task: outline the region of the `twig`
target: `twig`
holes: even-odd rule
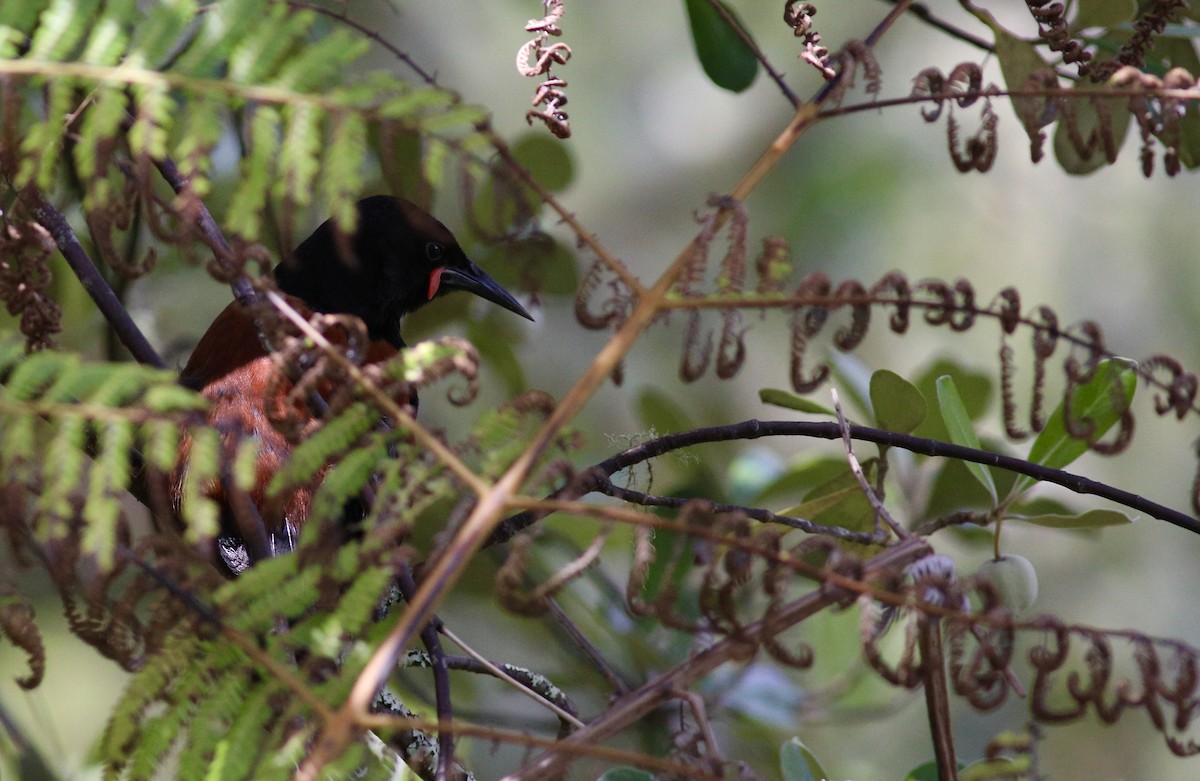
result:
[[[924,614],[918,617],[918,636],[928,719],[935,753],[939,781],[958,781],[958,770],[950,718],[950,706],[942,637],[942,622],[938,616]]]
[[[297,781],[315,781],[323,767],[349,745],[360,722],[403,649],[428,620],[453,584],[460,578],[469,561],[489,539],[531,469],[560,432],[574,418],[608,378],[660,312],[660,307],[701,245],[697,235],[680,252],[656,282],[638,300],[621,325],[570,388],[519,457],[497,481],[485,489],[467,520],[457,530],[452,541],[433,562],[408,608],[373,653],[334,719],[325,721],[316,746],[295,774]],[[731,193],[735,200],[743,201],[814,119],[821,102],[828,97],[828,82],[815,103],[803,104],[777,143],[759,160]],[[868,46],[873,45],[910,2],[902,2],[868,37]]]
[[[30,186],[19,195],[31,207],[31,212],[40,225],[50,233],[63,256],[82,285],[121,341],[137,362],[159,368],[166,368],[164,362],[135,323],[125,307],[82,246],[66,219],[46,198],[43,193]]]
[[[896,522],[884,506],[877,493],[867,479],[853,449],[853,439],[850,432],[850,425],[844,415],[836,388],[830,388],[834,408],[838,419],[838,424],[850,468],[856,479],[862,491],[875,513],[876,517],[876,529],[879,530],[879,519],[884,520],[898,538],[904,539],[912,535],[903,526]]]
[[[914,2],[907,11],[932,27],[946,33],[952,37],[989,53],[994,53],[995,49],[992,43],[957,27],[937,17],[923,4]],[[901,0],[886,0],[894,5]]]
[[[482,669],[496,678],[509,684],[518,691],[554,713],[561,720],[568,723],[576,728],[582,728],[586,726],[576,715],[548,699],[525,682],[521,681],[500,666],[493,663],[487,659],[445,626],[441,625],[440,631],[479,664]]]
[[[853,532],[841,527],[821,525],[805,519],[781,515],[759,508],[704,501],[704,509],[712,513],[737,513],[765,523],[775,523],[812,534],[820,534],[851,542],[866,544],[879,544],[885,539],[884,533],[872,532]],[[591,485],[593,490],[633,504],[678,509],[701,500],[691,497],[666,497],[656,496],[617,486],[609,480],[597,478]]]
[[[433,672],[435,709],[438,722],[438,761],[436,775],[437,781],[448,781],[454,754],[454,734],[450,731],[442,728],[442,724],[450,724],[454,718],[451,696],[448,661],[438,635],[441,620],[435,620],[428,623],[422,631],[421,638],[430,659],[430,667]],[[410,598],[417,588],[409,566],[405,564],[400,567],[395,579],[396,585],[406,601]]]

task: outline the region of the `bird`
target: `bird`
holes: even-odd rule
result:
[[[437,219],[409,200],[388,195],[373,195],[357,202],[357,231],[351,236],[342,235],[332,218],[324,222],[273,270],[275,283],[288,302],[303,314],[352,315],[362,320],[370,341],[364,357],[365,363],[383,362],[406,346],[401,335],[402,318],[439,296],[458,290],[469,292],[527,319],[533,320],[522,304],[467,257],[451,232]],[[221,529],[215,541],[215,560],[226,575],[237,576],[259,558],[287,553],[307,519],[312,488],[302,488],[280,497],[267,497],[266,486],[289,457],[292,444],[271,422],[272,407],[292,387],[264,347],[251,310],[234,300],[215,319],[197,343],[180,374],[180,384],[198,391],[210,402],[206,418],[222,437],[225,458],[231,458],[239,442],[250,436],[258,440],[255,487],[244,494],[225,490],[229,480],[213,480],[202,487],[202,493],[217,501],[221,514]],[[177,517],[181,510],[190,441],[185,441],[180,448],[180,461],[168,484]]]

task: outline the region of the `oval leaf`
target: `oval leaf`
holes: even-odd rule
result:
[[[894,432],[907,434],[914,430],[924,419],[926,414],[926,405],[924,397],[916,386],[897,374],[882,368],[872,375],[870,383],[870,396],[877,424],[881,428]]]
[[[970,419],[952,378],[947,374],[935,381],[939,407],[951,441],[956,444],[977,449],[980,447],[978,438],[972,426]],[[972,462],[963,463],[973,476],[988,490],[994,503],[997,499],[997,491],[990,470],[984,465]]]
[[[754,53],[731,26],[730,21],[748,35],[745,27],[723,2],[714,3],[709,0],[685,0],[691,30],[698,57],[706,74],[713,83],[722,88],[734,92],[740,92],[749,87],[757,74],[758,62]],[[724,13],[719,12],[713,5],[720,5]]]

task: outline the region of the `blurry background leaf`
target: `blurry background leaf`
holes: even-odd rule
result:
[[[722,14],[718,12],[710,0],[685,0],[693,40],[697,55],[705,72],[713,83],[722,88],[734,92],[741,92],[750,86],[757,74],[758,62],[753,52],[731,27]],[[716,2],[743,31],[749,33],[724,2]]]

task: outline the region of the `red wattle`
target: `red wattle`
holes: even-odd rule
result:
[[[430,275],[428,293],[428,300],[432,300],[438,292],[440,285],[440,280],[444,267],[438,267],[433,270]]]

